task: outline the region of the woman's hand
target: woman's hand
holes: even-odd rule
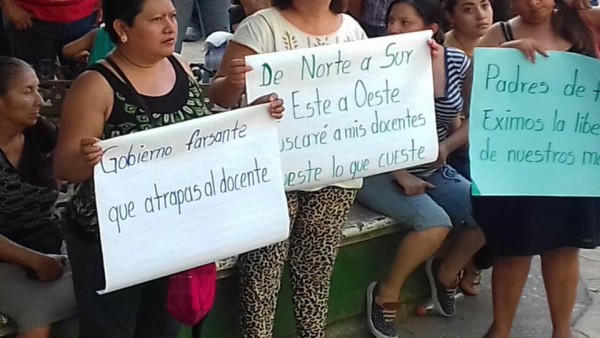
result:
[[[244,59],[232,59],[229,65],[229,69],[226,78],[235,88],[244,90],[246,81],[246,73],[252,70],[252,68],[246,65]]]
[[[86,163],[89,167],[93,167],[100,162],[103,153],[101,147],[98,145],[99,139],[95,137],[89,138],[82,138],[80,144],[80,152],[83,156]]]
[[[52,281],[57,279],[63,274],[64,270],[64,266],[67,261],[67,256],[63,255],[40,255],[33,269],[36,273],[36,277],[41,281],[46,282]]]
[[[78,53],[73,56],[73,59],[80,63],[88,63],[90,55],[90,52],[86,50],[85,50]]]
[[[285,109],[283,105],[283,100],[279,98],[275,92],[271,94],[262,96],[258,98],[248,105],[257,105],[266,103],[270,103],[268,110],[272,118],[279,119],[283,118],[283,113]]]
[[[509,48],[514,48],[519,50],[524,53],[526,57],[530,62],[535,63],[536,53],[539,53],[545,57],[548,57],[548,54],[545,48],[542,47],[539,43],[532,39],[526,38],[524,39],[515,40],[506,42],[500,45],[500,47]]]
[[[423,194],[428,189],[434,189],[435,187],[434,185],[415,176],[411,174],[404,170],[398,172],[394,172],[394,176],[397,182],[403,189],[406,196],[413,196]]]
[[[438,60],[436,59],[440,56],[442,52],[442,48],[440,44],[438,44],[435,40],[431,39],[429,39],[428,42],[430,49],[432,60]]]

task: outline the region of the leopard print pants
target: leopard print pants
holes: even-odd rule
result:
[[[241,255],[239,260],[240,278],[241,327],[243,338],[271,338],[273,334],[273,325],[282,271],[289,254],[294,306],[298,338],[321,338],[325,336],[330,280],[341,237],[341,228],[354,201],[358,190],[330,186],[314,192],[295,191],[287,194],[291,226],[291,234],[288,240]]]

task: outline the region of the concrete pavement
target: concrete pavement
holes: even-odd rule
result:
[[[423,317],[415,316],[410,309],[400,309],[397,325],[400,330],[400,338],[408,337],[423,338],[482,338],[491,322],[492,316],[491,283],[491,270],[484,272],[479,296],[463,298],[457,302],[457,315],[453,318],[444,318],[434,315]],[[574,338],[600,338],[600,249],[581,251],[580,259],[581,263],[581,278],[573,318]],[[552,330],[541,272],[539,256],[534,261],[518,310],[511,338],[551,338]],[[366,325],[366,318],[362,317],[353,319],[331,326],[326,337],[345,338],[367,338],[371,336]]]

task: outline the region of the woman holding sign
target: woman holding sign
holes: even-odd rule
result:
[[[120,337],[124,338],[143,337],[176,337],[181,326],[170,316],[166,308],[167,278],[162,278],[100,296],[95,292],[104,289],[104,274],[92,175],[94,166],[100,161],[102,150],[96,143],[100,140],[160,126],[163,121],[178,121],[162,114],[143,113],[142,96],[151,111],[170,112],[166,115],[176,114],[184,109],[189,113],[181,114],[184,120],[201,117],[209,114],[202,101],[187,69],[178,57],[172,56],[177,34],[175,10],[170,0],[137,0],[133,1],[103,0],[103,12],[108,33],[117,47],[105,60],[98,63],[75,80],[64,102],[61,114],[61,127],[55,159],[55,171],[60,178],[79,184],[67,210],[68,250],[73,267],[73,279],[78,307],[80,311],[80,338]]]
[[[491,26],[493,21],[494,13],[490,0],[444,0],[443,5],[452,30],[446,32],[444,46],[461,49],[472,60],[474,50]],[[474,262],[470,262],[464,269],[459,286],[465,295],[478,295],[479,291],[477,287],[481,279],[481,269],[488,268],[491,260],[488,250],[484,248],[475,255]],[[470,181],[470,162],[467,143],[450,154],[448,158],[448,163]],[[461,113],[453,122],[449,128],[451,133],[458,129],[464,120],[464,114]]]
[[[401,289],[406,279],[417,267],[426,262],[426,270],[432,293],[434,307],[439,314],[448,317],[455,315],[454,297],[457,291],[459,273],[484,244],[483,234],[470,213],[470,182],[445,162],[448,154],[467,144],[468,119],[452,134],[448,134],[449,126],[462,110],[468,112],[470,96],[471,61],[461,50],[448,47],[437,47],[441,49],[439,57],[433,57],[433,69],[436,119],[440,152],[437,162],[366,178],[363,187],[358,196],[359,201],[372,209],[387,215],[413,229],[401,241],[390,270],[383,280],[371,283],[367,291],[368,324],[375,337],[397,337],[394,321]],[[443,10],[439,0],[396,0],[391,3],[387,14],[388,34],[400,34],[430,29],[438,43],[443,43],[444,35],[441,29]],[[445,258],[432,258],[439,250],[454,225],[459,229]]]
[[[187,66],[174,52],[177,30],[176,12],[171,0],[103,0],[103,11],[107,30],[116,47],[104,60],[97,63],[79,77],[72,85],[63,105],[60,130],[54,164],[58,176],[71,182],[80,183],[68,207],[67,220],[69,233],[68,249],[74,272],[73,280],[80,316],[80,338],[177,337],[180,327],[166,309],[167,278],[161,278],[99,296],[96,291],[104,289],[104,273],[99,235],[98,214],[95,203],[93,171],[103,154],[97,143],[101,139],[107,139],[210,115],[201,97],[201,91]],[[272,115],[281,116],[281,101],[275,101],[271,110]]]
[[[241,328],[244,337],[269,338],[273,333],[273,324],[282,270],[289,253],[298,336],[305,338],[319,338],[325,335],[330,280],[341,235],[341,229],[360,186],[361,181],[349,181],[311,191],[295,191],[287,193],[292,232],[289,240],[241,255],[239,263],[241,279]],[[244,57],[248,55],[311,47],[343,41],[353,41],[367,38],[358,23],[349,16],[341,13],[345,2],[341,0],[274,0],[272,8],[257,12],[240,25],[229,44],[216,77],[211,86],[209,95],[214,102],[225,107],[236,106],[244,92],[245,84],[245,73],[250,70],[245,64]]]
[[[541,254],[542,270],[553,327],[553,338],[572,337],[571,326],[571,316],[575,304],[579,273],[578,248],[594,248],[600,245],[600,198],[545,197],[515,197],[473,197],[473,207],[476,218],[486,234],[486,238],[495,255],[492,280],[494,319],[486,338],[508,338],[529,270],[532,256]],[[582,19],[577,9],[561,0],[553,0],[513,1],[513,9],[518,16],[509,21],[495,24],[482,40],[481,47],[513,47],[522,50],[528,59],[534,61],[536,52],[544,54],[548,51],[567,51],[594,57],[596,48],[592,32]]]
[[[0,57],[0,312],[9,316],[16,322],[18,331],[17,337],[48,338],[51,333],[51,324],[74,316],[77,312],[72,284],[70,264],[61,249],[63,240],[56,211],[56,203],[58,196],[58,187],[52,171],[51,154],[56,143],[56,127],[38,115],[43,102],[38,90],[39,82],[34,70],[27,63],[14,58]]]

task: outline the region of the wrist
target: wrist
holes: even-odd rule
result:
[[[400,181],[406,178],[411,176],[411,174],[406,170],[397,170],[392,173],[393,177],[398,181]]]
[[[35,252],[31,252],[29,257],[26,262],[26,267],[34,271],[39,271],[44,264],[45,255]]]

